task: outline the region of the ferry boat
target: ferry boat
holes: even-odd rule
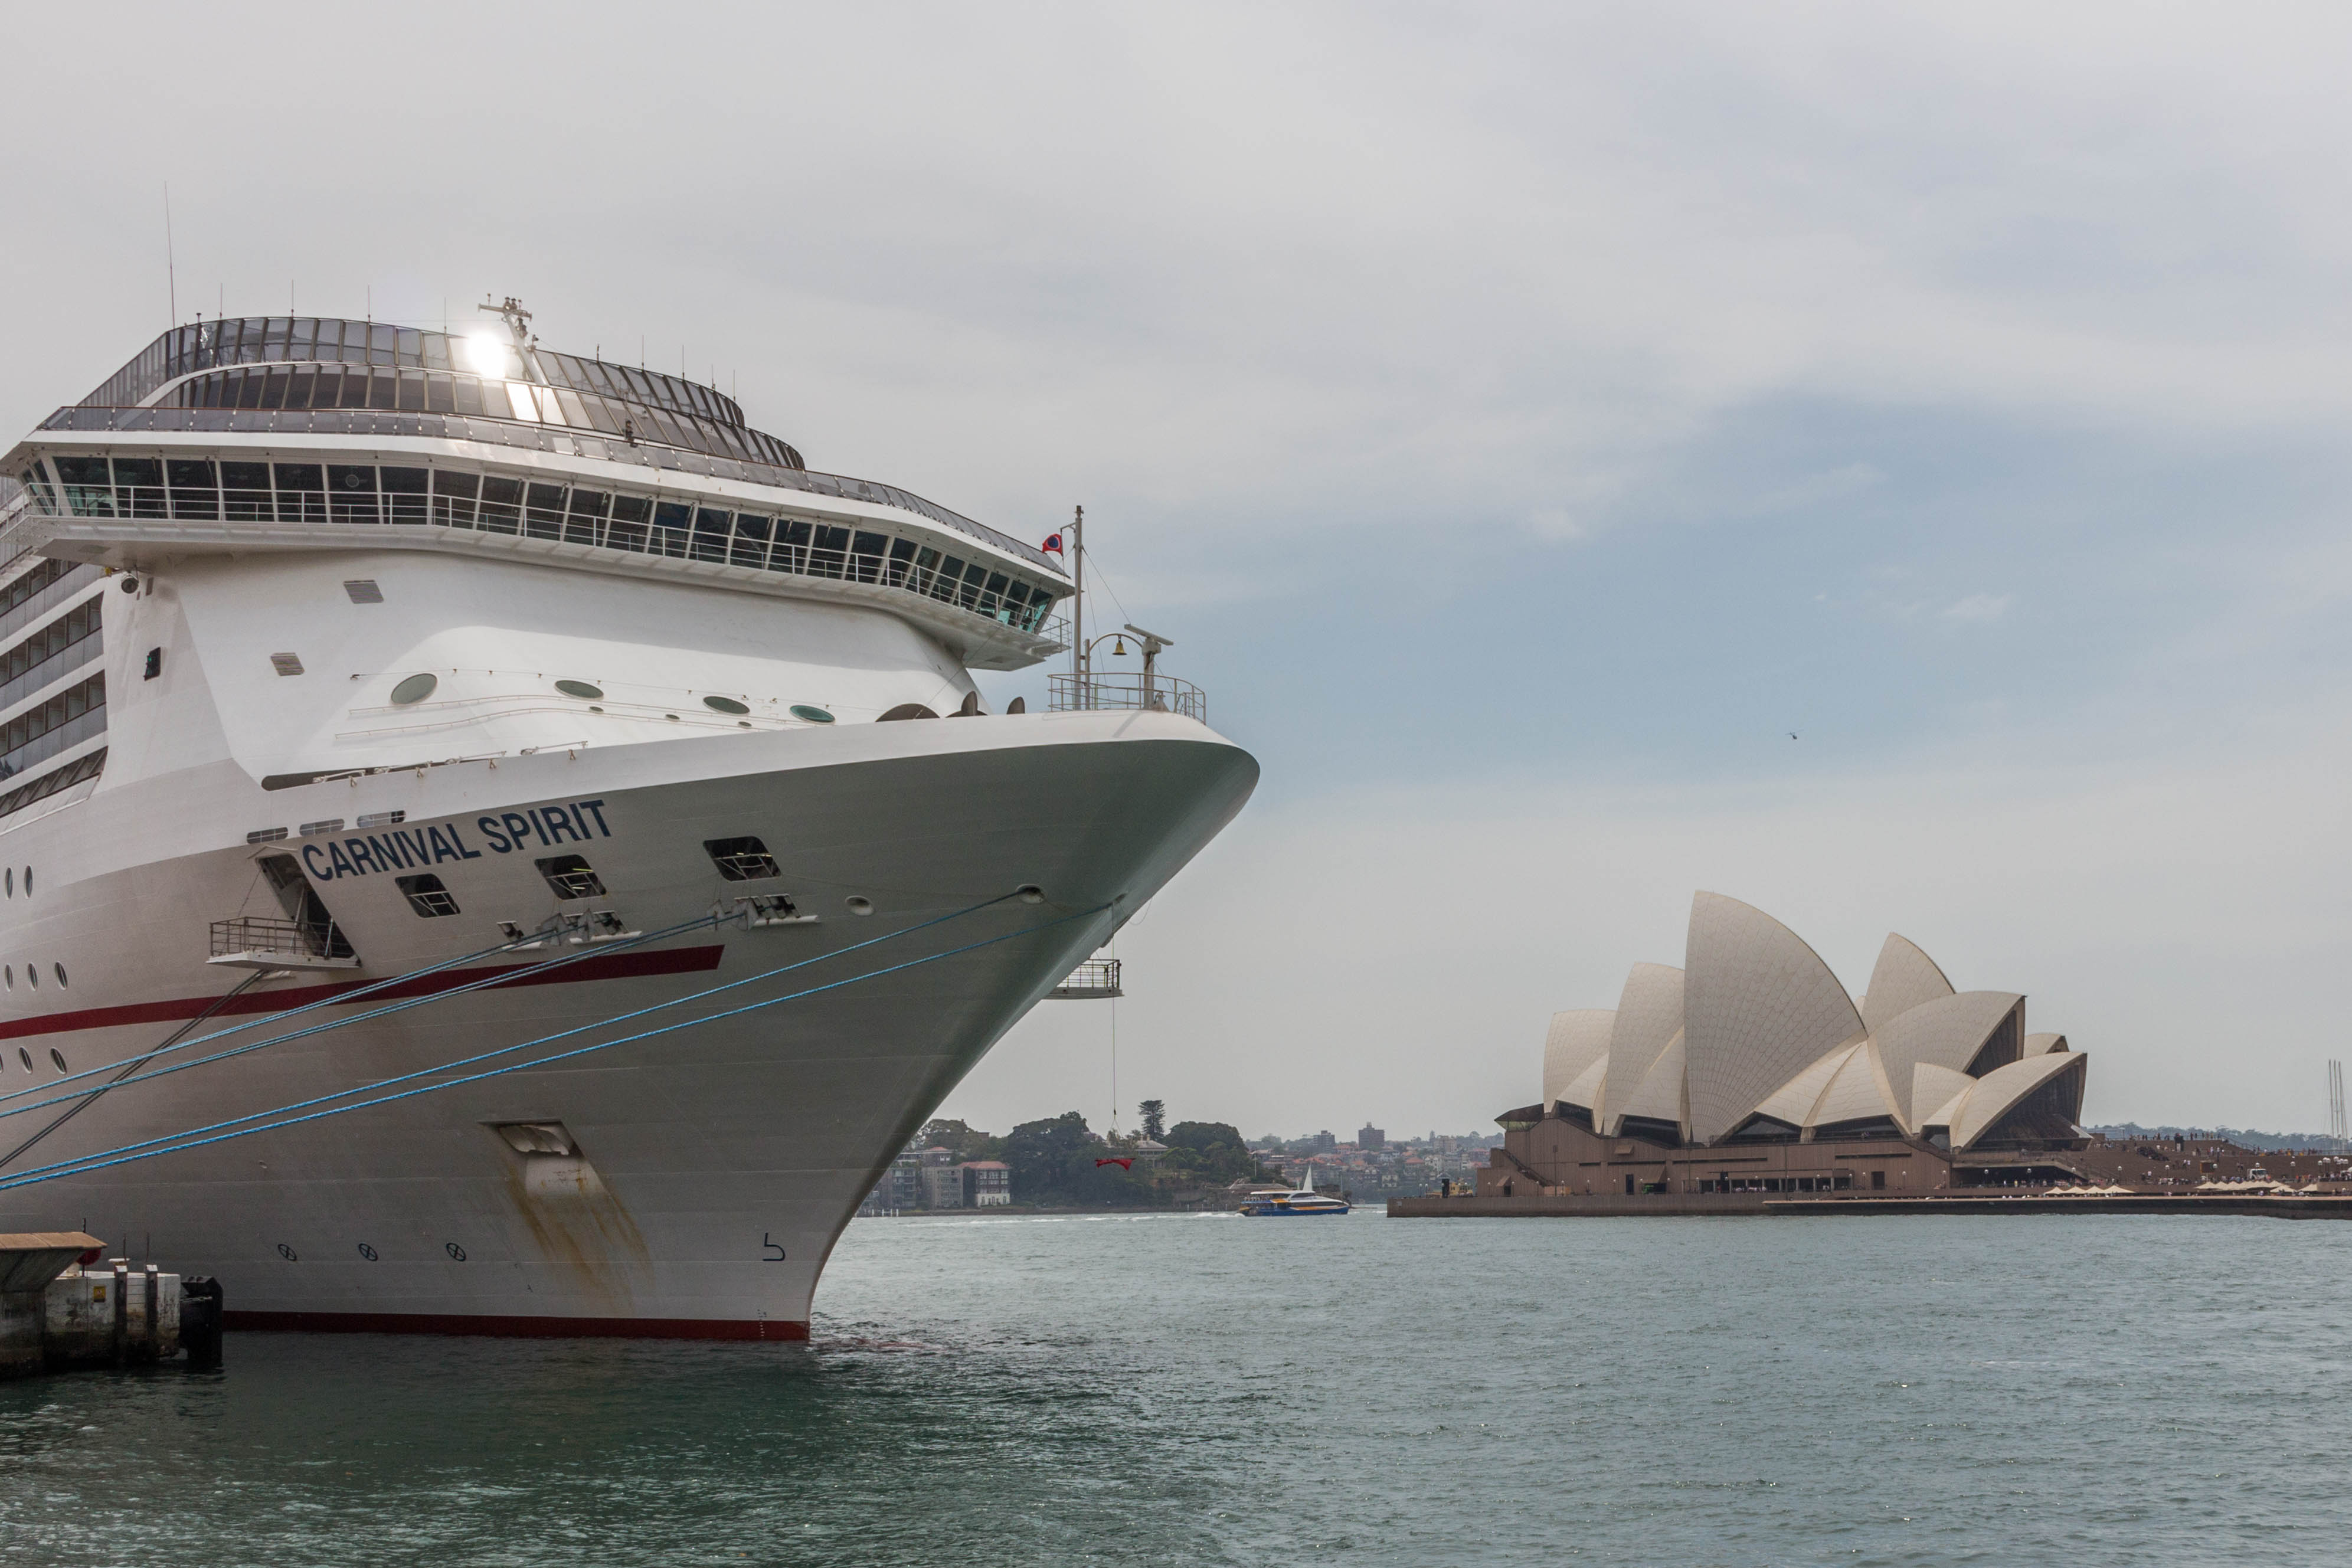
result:
[[[1352,1207],[1345,1197],[1318,1191],[1313,1185],[1313,1172],[1310,1166],[1297,1188],[1258,1189],[1248,1194],[1240,1206],[1240,1213],[1252,1217],[1276,1217],[1347,1215]]]
[[[826,1253],[895,1152],[992,1045],[1166,883],[1244,804],[1258,773],[1184,682],[1055,674],[1047,712],[989,712],[971,673],[1034,667],[1076,643],[1061,614],[1082,585],[1055,555],[888,484],[817,473],[709,385],[541,347],[511,298],[474,335],[315,318],[231,319],[173,329],[9,451],[0,493],[0,1231],[80,1228],[224,1283],[232,1325],[375,1331],[802,1338]]]

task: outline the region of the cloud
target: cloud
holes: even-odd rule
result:
[[[1939,613],[1944,620],[1963,623],[1993,622],[2004,618],[2013,600],[2013,596],[2007,594],[1997,595],[1975,593],[1964,597],[1945,607]]]

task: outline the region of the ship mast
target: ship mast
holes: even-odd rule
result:
[[[1083,505],[1074,507],[1072,536],[1074,571],[1073,613],[1073,671],[1076,702],[1074,706],[1083,708],[1091,706],[1087,699],[1086,682],[1089,663],[1083,614],[1084,580]]]

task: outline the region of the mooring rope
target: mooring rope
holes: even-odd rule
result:
[[[260,971],[254,971],[171,1034],[148,1056],[131,1060],[113,1080],[80,1096],[75,1103],[0,1157],[0,1168],[8,1166],[58,1128],[101,1098],[114,1083],[129,1077],[141,1066],[168,1050],[264,977]]]
[[[923,957],[729,1010],[481,1073],[255,1127],[239,1127],[239,1124],[287,1113],[456,1070],[694,1002],[957,919],[1021,895],[1015,892],[832,952],[812,956],[750,977],[584,1025],[388,1079],[191,1129],[32,1168],[0,1181],[0,1189],[51,1180],[276,1129],[550,1063],[753,1011],[983,947],[1090,915],[1113,906],[1108,903],[1039,925]]]
[[[231,1026],[189,1040],[168,1040],[163,1046],[143,1057],[126,1058],[71,1074],[53,1083],[37,1083],[23,1089],[0,1092],[0,1103],[110,1071],[118,1068],[169,1051],[194,1049],[212,1041],[288,1019],[323,1007],[346,1004],[390,988],[539,941],[548,934],[541,931],[420,968],[313,1000],[296,1007],[265,1013],[247,1022]],[[200,1023],[227,1001],[264,977],[258,970],[207,1007],[193,1022]],[[0,1116],[17,1113],[12,1111],[0,1111]]]
[[[730,916],[711,915],[630,938],[600,944],[596,947],[530,967],[499,971],[465,984],[396,1001],[388,1005],[184,1061],[177,1062],[154,1071],[116,1081],[123,1086],[143,1083],[169,1075],[288,1042],[337,1030],[350,1026],[511,981],[524,975],[539,975],[575,963],[678,935],[707,925],[714,925]],[[16,1095],[40,1092],[130,1063],[133,1065],[169,1051],[183,1051],[256,1027],[250,1024],[220,1030],[177,1045],[166,1045],[142,1058],[133,1058],[73,1074],[52,1084],[44,1084],[15,1092]],[[0,1110],[1,1120],[79,1097],[79,1092]],[[460,958],[379,982],[371,990],[441,972],[467,959]],[[349,992],[274,1015],[279,1020],[363,993]],[[272,1021],[267,1016],[260,1022]]]

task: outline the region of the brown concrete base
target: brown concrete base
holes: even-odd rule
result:
[[[1754,1216],[1765,1213],[1766,1193],[1696,1194],[1693,1193],[1639,1196],[1608,1195],[1512,1196],[1392,1198],[1386,1203],[1389,1218],[1450,1218],[1742,1215]]]
[[[2002,1214],[2065,1215],[2097,1214],[2195,1214],[2352,1219],[2352,1196],[2276,1197],[2233,1195],[2154,1194],[2100,1197],[2039,1197],[2013,1192],[1982,1196],[1958,1192],[1927,1197],[1864,1196],[1811,1197],[1744,1193],[1709,1194],[1476,1197],[1395,1198],[1386,1204],[1389,1218],[1627,1217],[1679,1217],[1714,1215],[1779,1217]]]

